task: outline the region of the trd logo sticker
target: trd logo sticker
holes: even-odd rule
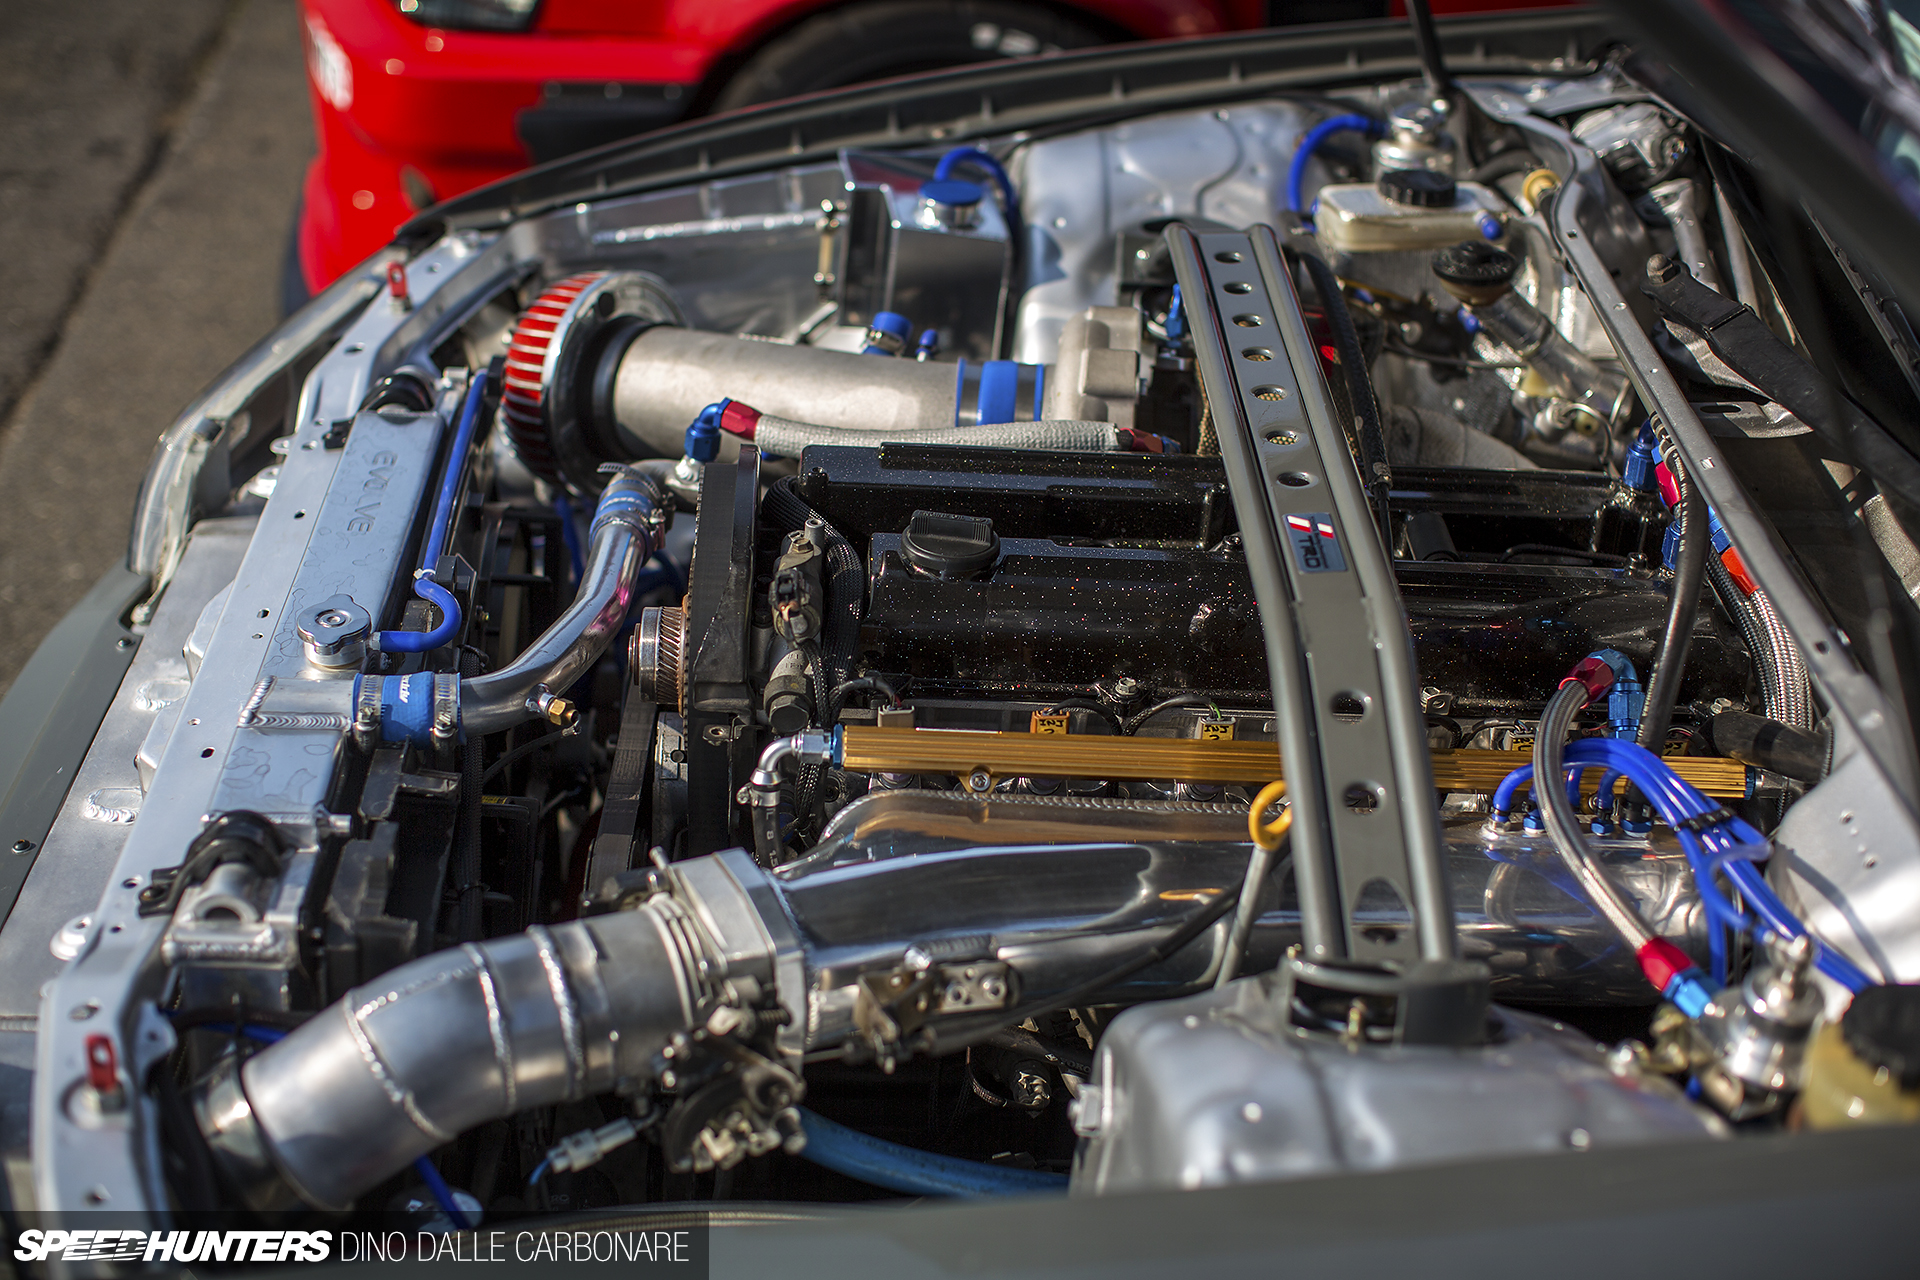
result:
[[[1305,513],[1297,515],[1287,515],[1284,519],[1289,542],[1292,546],[1296,563],[1304,573],[1346,572],[1347,566],[1330,513]]]

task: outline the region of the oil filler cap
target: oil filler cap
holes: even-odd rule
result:
[[[1849,1047],[1869,1066],[1886,1069],[1905,1090],[1920,1086],[1920,985],[1871,986],[1855,995],[1841,1021],[1842,1034]]]
[[[908,562],[918,570],[943,576],[953,576],[977,573],[990,567],[998,557],[1000,540],[989,519],[926,511],[915,511],[911,517],[902,536],[901,545]]]
[[[1451,208],[1455,202],[1457,188],[1453,178],[1443,173],[1424,169],[1389,170],[1380,174],[1376,184],[1380,194],[1388,200],[1401,205],[1428,208]]]

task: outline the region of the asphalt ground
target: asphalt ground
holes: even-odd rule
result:
[[[108,568],[125,557],[130,514],[157,437],[198,392],[278,321],[280,272],[302,176],[314,144],[293,0],[87,0],[67,6],[0,0],[0,690],[8,686],[47,632]]]

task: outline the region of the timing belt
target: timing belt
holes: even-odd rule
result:
[[[1176,222],[1165,232],[1186,311],[1205,401],[1219,440],[1265,634],[1280,747],[1293,807],[1292,856],[1307,956],[1408,962],[1454,956],[1454,928],[1444,879],[1433,778],[1408,626],[1395,581],[1272,228],[1199,234]],[[1366,926],[1357,918],[1361,903],[1392,909],[1382,885],[1412,913],[1414,930]]]

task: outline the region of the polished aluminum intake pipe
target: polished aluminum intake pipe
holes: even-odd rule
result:
[[[461,691],[461,725],[468,735],[491,733],[537,717],[563,719],[554,713],[554,694],[564,690],[597,662],[626,619],[641,568],[656,550],[673,508],[653,477],[635,469],[621,469],[604,490],[589,529],[589,548],[579,590],[572,606],[530,646],[502,670],[463,681]]]
[[[644,331],[620,354],[611,398],[612,424],[628,456],[680,456],[687,427],[707,405],[724,396],[800,422],[860,427],[897,434],[1040,417],[1040,398],[1053,370],[1001,361],[926,362],[846,352],[662,325]]]
[[[1602,367],[1559,332],[1550,318],[1513,290],[1520,263],[1516,256],[1482,241],[1470,241],[1439,250],[1433,258],[1433,273],[1490,337],[1505,345],[1551,386],[1556,395],[1586,409],[1603,422],[1617,428],[1625,422],[1635,403],[1632,384],[1616,367]]]
[[[361,987],[237,1068],[227,1059],[196,1097],[196,1114],[210,1144],[258,1209],[298,1201],[341,1209],[366,1190],[480,1123],[535,1108],[649,1084],[655,1057],[673,1036],[697,1025],[744,979],[771,986],[776,943],[724,855],[685,864],[674,876],[674,892],[656,896],[634,910],[529,931],[424,956]]]

